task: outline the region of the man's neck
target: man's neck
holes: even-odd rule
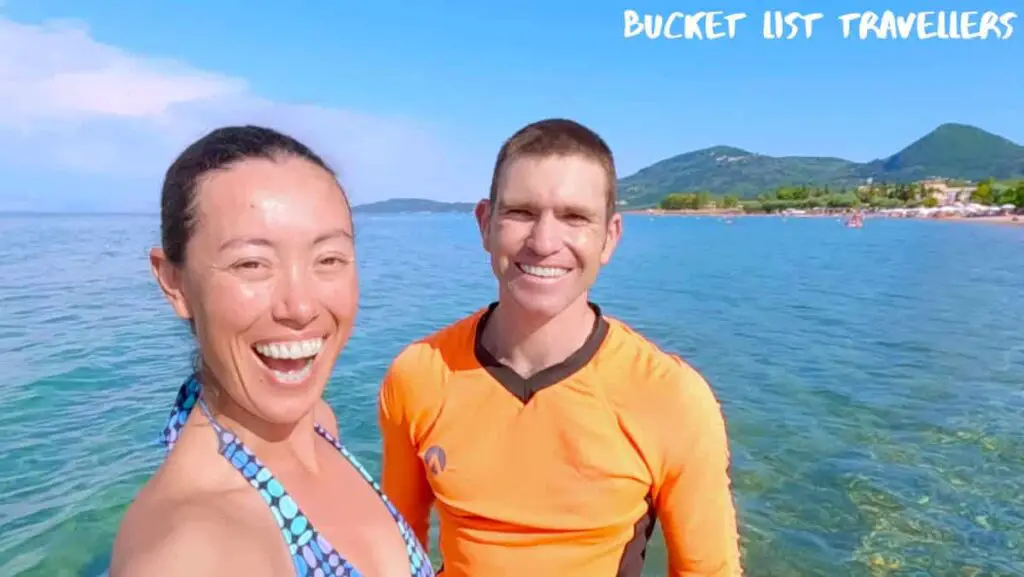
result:
[[[490,315],[481,335],[482,344],[498,361],[512,369],[523,378],[528,378],[545,369],[563,362],[583,346],[592,332],[595,321],[595,314],[584,295],[554,318],[539,319],[524,313],[511,301],[500,302]]]

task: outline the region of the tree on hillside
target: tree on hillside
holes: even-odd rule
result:
[[[916,197],[916,188],[912,185],[901,183],[896,186],[895,194],[895,198],[905,203],[914,200]]]
[[[1006,204],[1012,204],[1019,209],[1024,208],[1024,181],[1020,181],[1004,188],[994,195],[995,197],[993,204],[1001,205]]]
[[[994,197],[991,179],[986,179],[979,183],[975,191],[971,195],[971,201],[979,204],[988,205],[992,205],[995,199]]]
[[[659,207],[664,210],[695,210],[713,207],[716,203],[710,194],[706,192],[700,192],[698,193],[674,193],[667,196],[659,203]]]

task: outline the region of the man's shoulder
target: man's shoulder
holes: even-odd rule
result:
[[[477,366],[474,351],[476,324],[486,309],[480,309],[404,347],[392,361],[381,384],[380,395],[381,407],[389,418],[400,418],[413,419],[415,415],[432,414],[441,401],[450,374]]]
[[[621,357],[611,362],[608,371],[602,371],[602,386],[620,424],[652,465],[660,470],[672,463],[684,463],[688,457],[688,449],[699,444],[717,443],[719,439],[724,439],[724,416],[720,402],[708,381],[698,370],[680,356],[665,351],[636,331],[620,323],[612,328],[618,333],[610,350]]]
[[[615,318],[605,317],[609,324],[610,345],[605,362],[644,381],[690,379],[695,378],[703,380],[699,373],[679,355],[668,352],[627,324]]]
[[[615,374],[615,379],[611,384],[613,394],[624,396],[634,403],[661,405],[668,407],[673,405],[672,400],[706,408],[708,400],[713,400],[714,395],[708,382],[702,374],[681,356],[666,351],[627,324],[614,318],[609,318],[610,334],[613,340],[607,362],[610,374]]]
[[[446,368],[454,368],[464,364],[474,356],[476,324],[486,309],[479,309],[405,346],[392,362],[389,372],[396,377],[408,374],[422,377],[424,371],[431,372]]]

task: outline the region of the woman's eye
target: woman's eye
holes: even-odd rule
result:
[[[321,258],[318,262],[320,267],[333,268],[342,268],[351,264],[352,260],[350,257],[343,255],[334,255],[332,256],[328,256]]]
[[[258,261],[250,260],[245,261],[241,261],[235,264],[234,268],[245,270],[254,270],[258,269],[262,267],[262,263]]]

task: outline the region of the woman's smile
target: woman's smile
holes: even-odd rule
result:
[[[285,340],[263,341],[251,347],[259,363],[277,384],[292,386],[303,384],[312,375],[315,362],[323,348],[325,341],[324,337],[318,337],[299,340]]]

